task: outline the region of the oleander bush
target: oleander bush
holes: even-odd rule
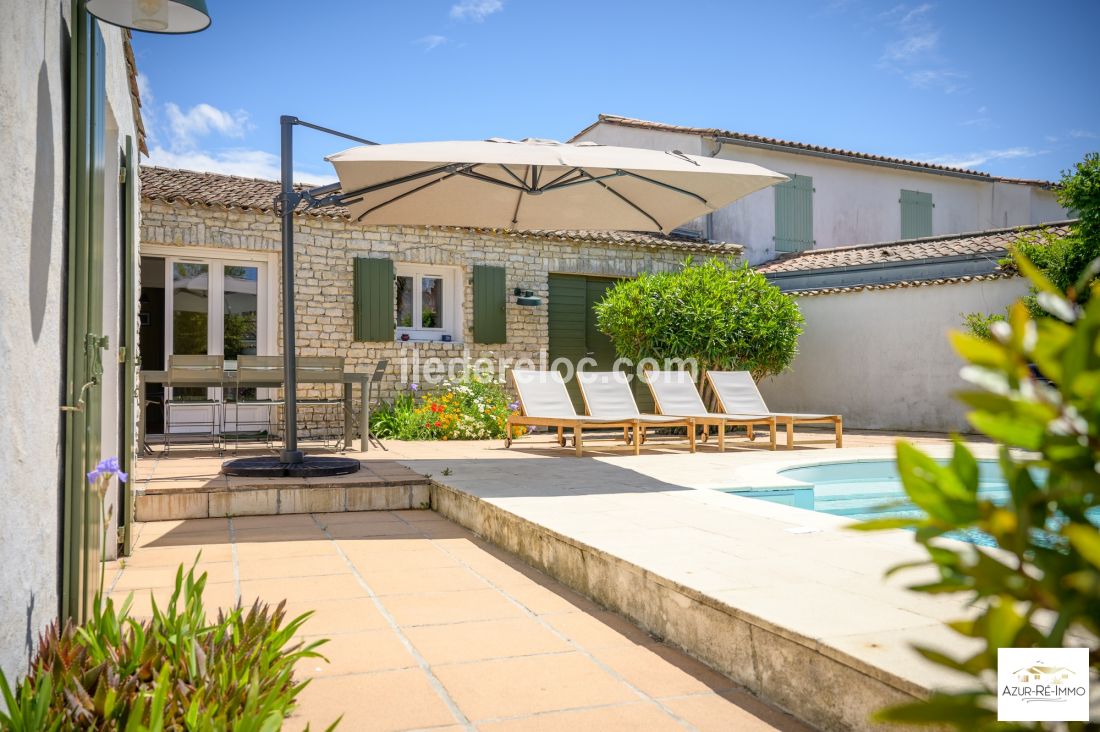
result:
[[[968,418],[973,427],[999,444],[999,463],[1009,488],[1006,502],[994,501],[979,492],[978,464],[969,450],[957,439],[952,460],[944,466],[908,443],[898,444],[898,465],[907,495],[926,515],[912,518],[884,518],[855,526],[864,530],[909,528],[928,553],[927,565],[936,569],[936,580],[910,588],[921,593],[964,595],[979,611],[976,618],[949,623],[960,635],[980,641],[980,650],[964,657],[919,645],[915,650],[934,663],[972,677],[971,688],[956,692],[938,691],[925,700],[882,710],[879,721],[952,726],[960,730],[1045,729],[1041,724],[997,722],[996,668],[998,647],[1089,647],[1092,677],[1100,671],[1100,372],[1100,283],[1094,279],[1100,260],[1096,260],[1066,292],[1059,289],[1019,252],[1015,263],[1033,282],[1046,317],[1035,319],[1023,301],[1015,303],[1005,320],[991,324],[988,339],[955,332],[954,347],[968,363],[962,374],[977,387],[958,396],[972,409]],[[941,541],[947,533],[959,531],[983,533],[993,548]],[[1077,730],[1094,728],[1078,721],[1054,728]],[[1092,298],[1081,297],[1079,288],[1091,287]]]
[[[83,624],[52,625],[42,635],[29,673],[13,687],[0,671],[0,688],[7,710],[0,712],[0,729],[13,732],[37,732],[41,730],[121,730],[137,732],[168,730],[232,730],[236,732],[264,732],[278,730],[307,682],[294,681],[293,667],[300,658],[321,657],[316,650],[324,640],[305,645],[293,642],[310,613],[287,620],[283,602],[274,608],[259,604],[218,613],[216,621],[209,623],[201,600],[207,577],[178,568],[173,594],[163,609],[154,603],[152,619],[140,621],[128,615],[132,596],[116,609],[111,599],[94,601],[90,618]]]
[[[1100,256],[1100,154],[1090,153],[1070,171],[1064,172],[1057,193],[1058,202],[1073,212],[1077,219],[1066,236],[1058,236],[1046,231],[1038,232],[1022,238],[1013,248],[1012,255],[998,262],[1003,272],[1020,274],[1014,255],[1022,255],[1061,293],[1074,293],[1069,298],[1075,305],[1082,305],[1090,299],[1091,288],[1087,285],[1096,274],[1094,270],[1085,282],[1080,282],[1090,264]],[[1006,321],[1007,314],[964,313],[964,329],[972,335],[988,340],[992,337],[990,329],[993,323]],[[1049,316],[1039,300],[1040,291],[1034,286],[1023,301],[1030,315],[1038,320]]]
[[[738,266],[715,259],[698,264],[687,261],[678,272],[646,273],[634,279],[622,280],[609,289],[595,308],[599,330],[609,336],[618,354],[638,364],[644,360],[694,362],[701,375],[704,370],[747,370],[757,379],[784,371],[797,354],[797,340],[802,331],[803,317],[795,301],[746,264]]]
[[[468,373],[455,383],[445,382],[437,388],[423,389],[414,383],[396,397],[392,404],[385,405],[371,414],[371,432],[379,437],[404,440],[468,440],[501,438],[505,437],[507,417],[518,409],[518,405],[505,390],[500,379],[488,374],[482,375]],[[513,437],[522,433],[522,428],[514,428]]]

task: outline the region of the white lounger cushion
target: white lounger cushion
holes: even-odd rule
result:
[[[732,414],[709,411],[702,400],[690,372],[650,370],[645,373],[644,377],[649,385],[660,412],[665,415],[716,418],[722,418],[734,420],[746,420],[758,417],[765,420],[766,414]]]
[[[753,414],[763,414],[781,417],[788,417],[812,419],[832,417],[836,415],[771,412],[765,403],[750,373],[746,371],[708,371],[707,376],[726,413]]]
[[[556,371],[520,370],[512,370],[511,374],[518,393],[524,416],[548,419],[577,420],[601,422],[610,420],[595,418],[590,419],[577,414],[560,373]]]
[[[590,415],[602,418],[640,419],[648,423],[677,422],[677,417],[655,415],[643,415],[638,408],[625,372],[578,372],[576,376],[581,387]]]

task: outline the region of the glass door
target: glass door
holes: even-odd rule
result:
[[[267,312],[266,263],[211,258],[165,257],[166,274],[170,283],[164,308],[168,314],[164,346],[168,354],[189,355],[224,355],[226,369],[235,369],[238,356],[266,353],[268,347],[266,321],[272,315]],[[230,389],[190,387],[172,389],[176,399],[234,399],[237,395]],[[187,432],[187,424],[209,413],[198,410],[190,415],[186,406],[172,409],[172,424],[165,427],[175,432]],[[240,399],[254,400],[257,396],[255,388],[240,391]],[[266,414],[267,408],[249,407],[252,412],[262,408]],[[259,415],[250,412],[248,419],[252,420]],[[241,409],[241,420],[245,419],[245,408]]]

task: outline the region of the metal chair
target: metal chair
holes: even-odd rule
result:
[[[269,448],[273,446],[270,410],[265,421],[240,419],[240,406],[251,407],[281,406],[286,402],[281,398],[261,398],[257,396],[242,396],[242,390],[259,389],[277,389],[282,387],[284,379],[283,360],[281,356],[267,356],[239,355],[237,359],[236,378],[232,385],[233,399],[227,399],[223,411],[222,435],[225,441],[225,435],[231,434],[234,442],[234,452],[239,451],[239,444],[242,438],[263,438]],[[227,432],[228,412],[231,404],[233,408],[233,433]],[[250,431],[242,431],[241,426],[263,428]]]
[[[297,399],[297,405],[315,407],[338,406],[341,417],[344,413],[344,397],[342,388],[339,397],[331,396],[330,384],[344,385],[344,358],[339,356],[326,356],[324,357],[298,357],[296,361],[296,372],[299,383],[320,387],[320,395]],[[323,438],[327,444],[327,438]]]
[[[211,443],[214,448],[218,450],[221,437],[219,429],[218,409],[223,406],[221,398],[209,398],[209,388],[221,385],[224,378],[224,357],[220,355],[169,355],[168,360],[168,377],[163,404],[165,418],[164,439],[166,453],[170,451],[172,440],[172,423],[171,414],[173,406],[202,407],[210,409],[210,422],[198,424],[209,424]],[[175,390],[189,388],[202,388],[207,396],[194,398],[180,396]]]
[[[381,403],[381,382],[388,365],[388,359],[381,359],[375,365],[374,369],[365,384],[366,392],[364,403],[364,407],[367,411],[366,417],[364,421],[367,426],[367,434],[361,435],[361,444],[364,451],[368,449],[368,445],[372,441],[376,442],[379,446],[384,448],[380,440],[371,436],[370,431],[370,413],[372,406]]]

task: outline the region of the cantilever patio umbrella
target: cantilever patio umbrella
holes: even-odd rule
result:
[[[584,229],[670,232],[673,228],[760,189],[787,180],[784,176],[753,164],[665,151],[532,139],[517,141],[496,138],[484,141],[413,143],[355,147],[328,157],[339,177],[342,193],[339,200],[350,210],[352,219],[365,224],[442,225],[502,229]]]
[[[359,462],[348,458],[306,458],[297,447],[294,324],[293,212],[329,204],[347,206],[352,219],[364,224],[447,226],[505,229],[556,229],[668,231],[689,220],[720,208],[752,192],[786,180],[785,176],[752,164],[664,151],[531,139],[417,143],[381,145],[289,116],[282,116],[282,178],[278,206],[282,216],[283,299],[286,447],[278,458],[229,460],[222,472],[249,475],[310,475],[343,473],[357,471]],[[341,182],[305,191],[293,188],[293,126],[302,126],[360,142],[360,146],[329,156]]]

